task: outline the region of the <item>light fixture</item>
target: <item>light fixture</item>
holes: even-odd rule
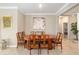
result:
[[[42,4],[39,4],[39,8],[42,8]]]

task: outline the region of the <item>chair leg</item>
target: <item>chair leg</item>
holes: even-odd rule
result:
[[[24,40],[24,48],[26,48],[27,44],[26,40],[25,42]]]
[[[18,46],[17,47],[18,49]]]
[[[30,56],[31,54],[31,48],[30,50]]]
[[[49,49],[47,49],[47,53],[49,56]]]
[[[62,43],[61,45],[61,51],[62,49]]]
[[[29,44],[28,44],[30,51],[30,56],[31,54],[31,42],[29,41],[28,40]]]
[[[24,48],[27,48],[25,46],[25,42],[24,44]]]
[[[23,46],[25,49],[25,42],[24,40]]]
[[[58,49],[59,44],[56,44],[56,45]]]
[[[19,45],[17,42],[17,47],[18,49],[18,45]]]
[[[30,47],[30,56],[31,54],[31,45]]]
[[[39,54],[39,47],[38,49],[38,56]]]
[[[55,42],[54,44],[54,50],[55,48]]]
[[[18,44],[17,47],[18,49]]]
[[[38,56],[40,53],[40,47],[38,45]]]
[[[41,54],[41,49],[39,45],[38,46],[38,55]]]
[[[40,55],[41,53],[41,47],[40,49]]]
[[[49,54],[49,43],[48,45],[47,54]]]

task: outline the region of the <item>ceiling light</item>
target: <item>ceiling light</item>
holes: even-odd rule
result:
[[[42,8],[42,4],[39,4],[39,8]]]

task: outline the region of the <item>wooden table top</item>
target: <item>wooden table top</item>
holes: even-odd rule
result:
[[[49,35],[49,39],[57,38],[56,37],[56,35]],[[25,35],[24,38],[24,40],[29,40],[29,35]],[[36,36],[40,36],[42,35],[38,35]]]

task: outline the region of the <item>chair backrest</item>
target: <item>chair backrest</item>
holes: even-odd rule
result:
[[[59,42],[62,41],[62,34],[61,32],[58,40]]]
[[[46,39],[49,39],[49,35],[46,35]]]
[[[41,36],[41,39],[45,39],[46,37],[45,33],[44,35],[43,33]]]
[[[58,31],[56,38],[57,41],[60,37],[61,33],[59,32]]]
[[[25,32],[21,32],[22,36],[25,36]]]
[[[29,39],[33,41],[33,45],[37,44],[36,43],[36,39],[38,39],[38,35],[34,34],[30,34],[32,35],[29,35]]]
[[[17,40],[24,40],[24,36],[25,36],[24,32],[17,32],[16,35],[17,36]]]
[[[29,35],[29,39],[33,40],[31,39],[33,39],[33,35]]]
[[[25,32],[21,32],[21,39],[23,39],[24,41]]]
[[[19,35],[20,34],[16,33],[17,39],[18,41],[20,39]]]
[[[29,39],[29,35],[25,35],[24,38],[24,40],[28,40]]]
[[[41,34],[41,39],[44,40],[45,40],[49,39],[49,35],[43,34],[42,36]]]
[[[30,37],[29,38],[33,40],[37,39],[36,38],[36,34],[32,34],[28,36]]]
[[[35,39],[39,39],[39,35],[35,35]]]

